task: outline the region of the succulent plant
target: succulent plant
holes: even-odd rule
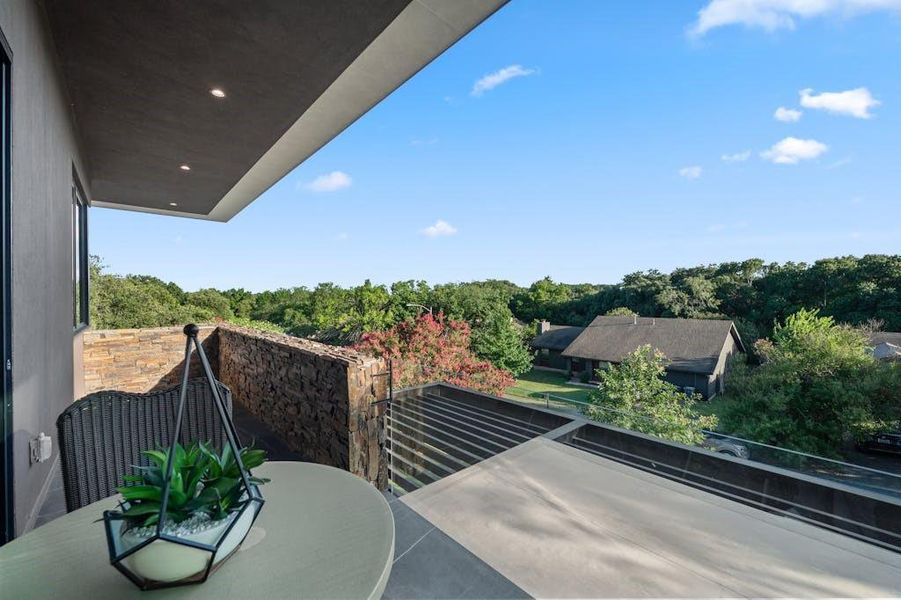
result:
[[[219,520],[240,509],[245,503],[243,483],[238,465],[230,446],[226,444],[221,453],[217,453],[208,443],[193,443],[186,448],[176,443],[173,468],[169,489],[169,497],[166,509],[166,520],[177,524],[200,514],[205,514],[213,520]],[[125,502],[122,513],[130,528],[154,525],[159,521],[165,474],[169,457],[169,449],[144,451],[152,464],[146,466],[135,466],[138,474],[124,476],[125,485],[117,488]],[[248,471],[266,461],[266,451],[252,448],[240,449],[241,462]],[[250,484],[261,485],[270,480],[253,477],[249,477]]]

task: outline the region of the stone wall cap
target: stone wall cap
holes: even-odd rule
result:
[[[119,336],[155,333],[177,333],[183,335],[183,325],[170,326],[151,328],[110,329],[103,329],[97,330],[89,328],[82,332],[86,335],[113,336]],[[198,324],[201,332],[206,332],[214,330],[219,326],[215,323]]]
[[[229,323],[220,323],[218,329],[275,344],[282,347],[301,351],[315,356],[324,356],[346,365],[367,366],[377,364],[380,360],[347,347],[337,346],[284,334],[268,332]]]

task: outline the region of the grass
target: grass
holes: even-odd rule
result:
[[[726,404],[726,401],[719,395],[711,400],[696,402],[694,407],[698,414],[702,416],[719,416]]]
[[[578,402],[587,402],[592,389],[568,383],[568,379],[565,375],[541,370],[531,370],[517,379],[515,387],[508,390],[508,395],[521,396],[527,394],[533,398],[545,394],[550,394]]]

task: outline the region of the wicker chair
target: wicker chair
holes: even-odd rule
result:
[[[104,391],[93,393],[73,403],[57,418],[57,425],[67,510],[72,511],[116,493],[115,488],[122,485],[123,476],[134,472],[133,465],[146,465],[149,461],[141,454],[145,450],[164,448],[171,445],[179,399],[180,385],[166,390],[144,394]],[[222,446],[225,436],[207,378],[189,380],[184,418],[180,438],[182,444],[198,441],[212,442],[217,448]],[[225,385],[216,382],[229,415],[232,410],[231,392]]]

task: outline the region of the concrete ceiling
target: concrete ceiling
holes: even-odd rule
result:
[[[94,205],[226,221],[506,2],[502,0],[291,0],[189,0],[90,0],[44,0],[44,4],[89,171],[83,174]],[[209,93],[214,87],[225,91],[226,98],[216,98]]]

